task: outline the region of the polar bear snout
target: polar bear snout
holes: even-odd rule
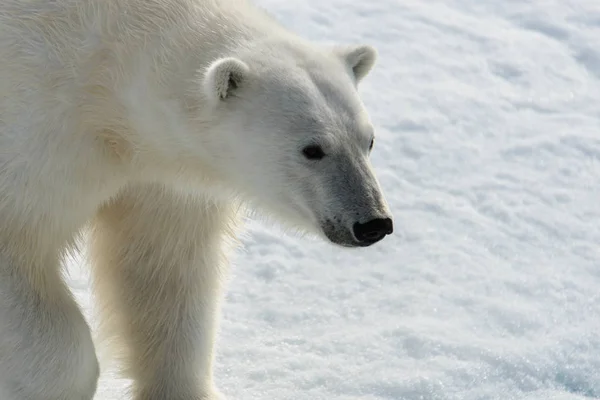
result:
[[[335,244],[347,247],[368,247],[382,240],[387,236],[392,234],[394,230],[392,218],[387,213],[376,217],[368,218],[366,222],[358,221],[348,224],[341,223],[341,218],[335,218],[332,220],[326,220],[321,226],[323,232],[329,241]]]
[[[356,222],[353,226],[353,234],[357,241],[362,245],[371,245],[383,239],[387,235],[393,233],[393,222],[391,218],[376,218],[364,223]]]
[[[367,158],[359,154],[355,155],[350,154],[346,156],[338,156],[337,160],[324,170],[328,177],[327,184],[319,185],[320,190],[316,191],[314,197],[319,201],[312,201],[312,204],[323,204],[322,208],[315,211],[321,230],[330,242],[346,247],[367,247],[379,242],[394,232],[393,216],[387,204],[383,191]]]

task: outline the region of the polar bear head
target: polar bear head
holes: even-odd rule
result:
[[[213,122],[211,140],[204,142],[220,171],[232,185],[278,219],[306,231],[319,234],[335,244],[351,247],[368,246],[392,233],[393,227],[391,215],[369,160],[374,141],[374,131],[368,115],[357,93],[357,85],[370,71],[376,58],[376,50],[366,45],[329,48],[285,42],[270,44],[263,43],[233,56],[216,59],[204,70],[201,77],[207,112]]]

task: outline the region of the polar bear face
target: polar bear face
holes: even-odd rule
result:
[[[374,141],[374,131],[356,90],[356,85],[370,71],[376,56],[375,50],[367,46],[328,50],[290,46],[262,51],[254,49],[236,58],[222,58],[212,63],[203,75],[204,92],[209,101],[209,111],[217,122],[213,152],[226,161],[223,172],[232,185],[282,221],[309,232],[318,234],[339,245],[353,247],[368,246],[378,241],[393,231],[391,216],[369,160]]]

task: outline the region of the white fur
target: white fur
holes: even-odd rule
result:
[[[205,97],[214,101],[220,101],[226,99],[231,93],[234,90],[244,83],[244,80],[250,72],[248,65],[242,61],[232,57],[219,59],[212,63],[205,73],[204,82]]]
[[[262,11],[243,0],[65,0],[43,1],[1,0],[0,5],[0,392],[3,400],[89,400],[94,396],[99,367],[87,324],[62,279],[60,265],[86,224],[91,226],[91,261],[105,338],[115,346],[124,372],[133,379],[133,395],[136,400],[214,400],[219,396],[212,379],[213,346],[217,327],[222,284],[227,272],[226,251],[234,237],[239,204],[249,204],[292,226],[347,246],[357,245],[351,229],[355,224],[390,215],[367,157],[372,129],[355,87],[374,65],[375,51],[367,46],[328,48],[309,43],[289,32]],[[317,142],[327,154],[323,161],[307,160],[302,149]]]

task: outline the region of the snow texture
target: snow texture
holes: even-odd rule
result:
[[[217,383],[230,400],[331,400],[459,400],[568,400],[600,398],[600,4],[596,0],[257,0],[291,29],[310,39],[331,42],[365,42],[377,46],[380,56],[376,67],[360,89],[378,132],[372,158],[395,217],[396,233],[369,249],[341,249],[314,239],[291,236],[264,222],[253,220],[235,257],[223,313],[216,368]],[[94,324],[87,268],[76,261],[69,264],[71,287]],[[127,381],[116,378],[113,369],[104,368],[97,396],[99,400],[127,399]]]

